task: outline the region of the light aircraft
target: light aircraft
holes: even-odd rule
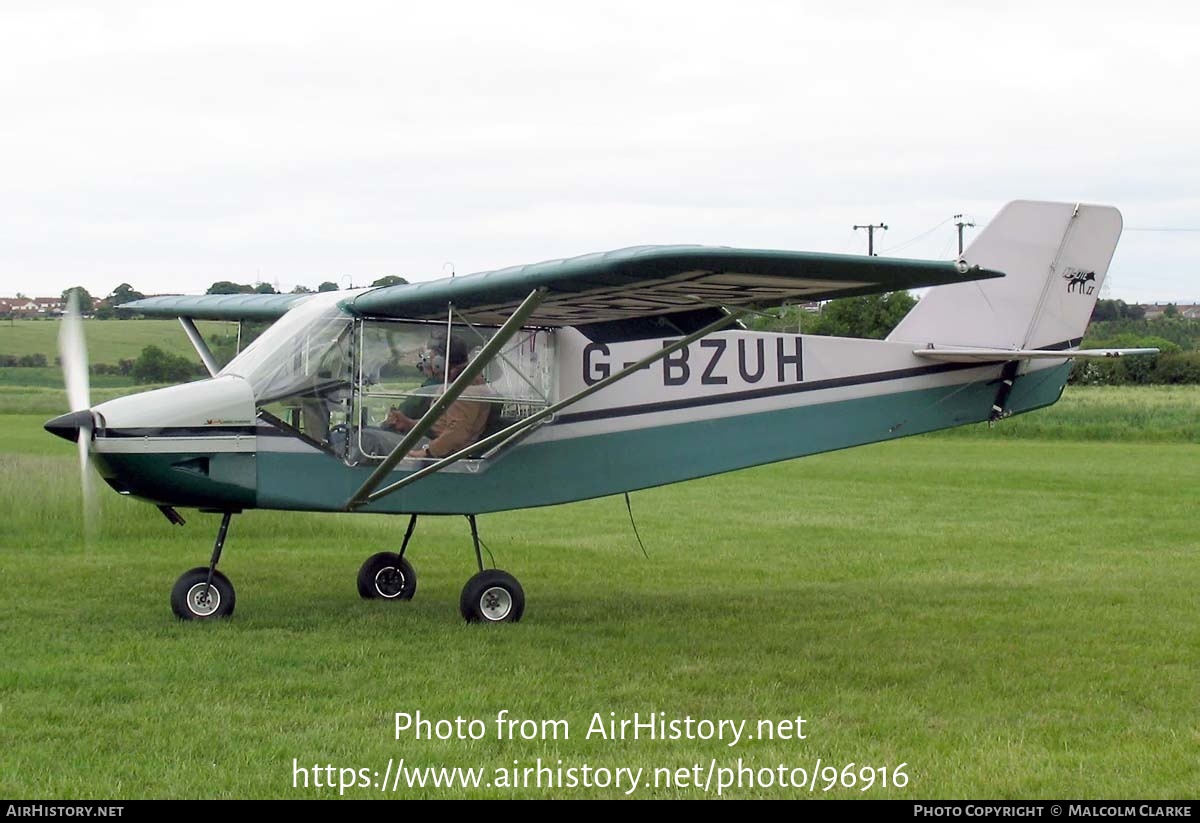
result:
[[[180,619],[216,619],[234,613],[235,588],[217,568],[233,514],[252,508],[410,515],[400,550],[374,554],[361,566],[357,582],[361,597],[406,601],[416,593],[416,574],[406,554],[420,515],[466,515],[478,570],[461,591],[460,611],[468,621],[513,622],[524,613],[525,593],[511,573],[484,567],[475,518],[483,513],[583,500],[1016,414],[1053,404],[1063,392],[1073,358],[1154,352],[1150,350],[1078,350],[1121,231],[1121,215],[1111,206],[1019,201],[1008,204],[957,260],[936,262],[826,254],[693,246],[637,247],[416,284],[310,295],[165,296],[126,305],[146,316],[178,317],[212,378],[89,405],[86,358],[77,312],[64,321],[61,345],[72,411],[45,424],[48,431],[78,442],[86,481],[89,461],[115,491],[152,502],[174,523],[183,524],[177,506],[223,514],[210,561],[181,575],[170,597]],[[929,291],[884,341],[748,331],[739,320],[755,307],[926,287]],[[227,365],[219,369],[194,320],[276,321]],[[445,435],[468,417],[477,425],[462,438]]]

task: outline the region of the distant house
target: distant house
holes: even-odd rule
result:
[[[46,316],[58,315],[62,313],[64,309],[64,304],[61,297],[38,297],[33,299],[38,314]]]
[[[9,307],[5,310],[0,310],[6,314],[10,313],[15,316],[36,316],[39,312],[39,306],[33,299],[16,297],[18,298],[0,298],[0,303]]]
[[[1179,317],[1187,319],[1200,319],[1200,304],[1174,304],[1178,313]],[[1154,319],[1164,315],[1169,304],[1162,304],[1156,303],[1141,305],[1145,312],[1145,319]]]

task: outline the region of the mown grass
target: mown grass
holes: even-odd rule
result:
[[[0,384],[0,416],[9,415],[39,415],[47,417],[64,413],[69,407],[65,390],[45,387],[11,386]],[[101,388],[93,387],[90,392],[91,403],[96,405],[114,398],[161,387],[161,384],[144,384],[144,385]]]
[[[187,528],[172,528],[152,507],[105,492],[102,530],[90,545],[82,538],[72,446],[37,431],[38,417],[0,417],[0,489],[9,504],[0,525],[0,726],[0,794],[12,797],[306,797],[332,793],[292,788],[292,761],[384,769],[390,757],[416,765],[510,766],[536,759],[645,768],[717,763],[907,765],[908,788],[867,791],[866,797],[1194,797],[1200,778],[1195,592],[1200,582],[1194,510],[1200,451],[1195,445],[915,438],[634,494],[633,505],[650,559],[640,556],[620,498],[484,517],[480,527],[500,566],[518,574],[530,599],[525,621],[500,628],[461,625],[455,603],[472,566],[466,525],[456,518],[422,520],[411,553],[421,581],[412,603],[363,602],[354,591],[354,573],[368,553],[398,545],[402,518],[250,512],[235,519],[223,566],[238,588],[237,615],[218,625],[178,624],[170,614],[166,595],[180,571],[207,561],[217,517],[190,513]],[[592,712],[742,719],[806,717],[807,741],[722,743],[584,740]],[[393,712],[419,710],[428,716],[567,718],[572,739],[537,743],[394,740]],[[616,790],[470,791],[473,796],[620,796]],[[800,790],[742,790],[732,796],[807,797]],[[641,790],[639,796],[699,796],[695,790]],[[428,789],[398,795],[448,797],[458,792]]]
[[[1200,443],[1200,385],[1122,387],[1100,386],[1068,386],[1061,400],[1051,407],[1001,420],[991,427],[985,424],[957,428],[938,433],[937,437],[962,437],[1000,439],[1015,438],[1052,438],[1056,440],[1091,441],[1135,440],[1139,441]]]
[[[63,370],[57,366],[47,367],[0,367],[0,387],[37,388],[63,388]],[[125,388],[129,391],[137,391],[136,382],[132,376],[115,374],[91,374],[90,379],[91,386],[99,388]]]
[[[170,353],[183,356],[199,364],[199,358],[178,321],[174,320],[85,320],[83,324],[90,362],[116,364],[123,359],[136,359],[145,346],[154,345]],[[58,354],[57,338],[60,320],[14,320],[0,322],[0,354],[20,356],[42,353],[50,364]],[[206,339],[213,334],[236,336],[236,324],[214,321],[197,321],[197,325]]]

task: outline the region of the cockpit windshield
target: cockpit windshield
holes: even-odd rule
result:
[[[283,398],[306,394],[316,397],[336,388],[349,386],[351,377],[350,334],[354,318],[339,309],[337,303],[346,298],[345,292],[316,294],[289,311],[224,368],[219,374],[240,376],[251,385],[257,405],[263,406]]]

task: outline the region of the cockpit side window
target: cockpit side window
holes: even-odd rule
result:
[[[358,424],[345,458],[351,463],[382,459],[396,447],[446,389],[474,359],[495,330],[460,324],[427,324],[384,321],[363,321],[360,326],[354,420]],[[548,405],[552,379],[551,332],[530,329],[519,332],[467,387],[461,396],[445,409],[409,454],[416,460],[438,459],[457,452]]]

